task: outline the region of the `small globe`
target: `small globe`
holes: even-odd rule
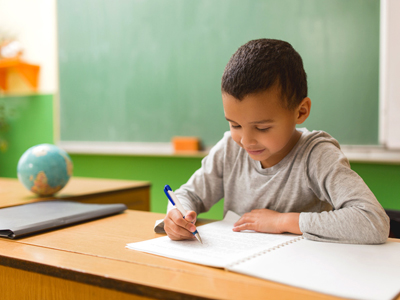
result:
[[[70,157],[65,151],[54,145],[48,144],[41,144],[32,147],[25,151],[18,162],[17,171],[19,181],[29,190],[40,196],[49,196],[61,190],[67,183],[72,175],[73,165]]]

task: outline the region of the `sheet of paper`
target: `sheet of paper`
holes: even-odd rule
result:
[[[400,243],[390,242],[380,245],[361,245],[317,242],[303,239],[301,240],[233,266],[229,270],[298,287],[346,298],[357,299],[391,300],[400,292]]]
[[[158,219],[160,220],[156,220],[154,228],[154,231],[157,233],[165,233],[164,226],[164,222],[163,224],[164,219]]]
[[[253,255],[267,249],[291,240],[297,236],[286,234],[279,235],[251,232],[232,232],[233,224],[241,217],[232,212],[228,212],[224,220],[197,227],[202,239],[203,245],[196,240],[172,241],[167,236],[146,241],[127,244],[127,248],[131,249],[176,259],[201,264],[224,268],[228,265],[236,261]]]

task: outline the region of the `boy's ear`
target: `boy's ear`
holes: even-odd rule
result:
[[[296,124],[302,124],[308,117],[310,113],[311,107],[311,100],[309,97],[305,97],[299,105],[296,111],[297,117]]]

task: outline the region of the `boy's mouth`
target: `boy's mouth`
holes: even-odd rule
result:
[[[251,150],[247,149],[245,150],[249,153],[247,154],[254,155],[259,155],[264,152],[265,149],[259,150]]]

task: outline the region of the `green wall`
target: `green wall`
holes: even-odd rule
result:
[[[165,184],[169,184],[175,189],[185,182],[194,171],[200,166],[201,158],[164,156],[127,156],[105,155],[71,155],[74,165],[74,176],[139,180],[144,180],[152,182],[151,197],[151,210],[155,212],[165,212],[167,201],[162,191]],[[6,107],[10,129],[4,135],[10,145],[6,152],[0,152],[0,177],[16,177],[16,169],[19,158],[27,148],[40,143],[53,143],[53,97],[49,95],[35,95],[37,96],[0,98],[0,104]],[[374,193],[383,206],[388,209],[400,209],[400,165],[385,164],[351,163],[352,167],[364,180]],[[208,213],[201,217],[218,219],[222,218],[222,201]]]
[[[71,155],[74,165],[74,172],[75,176],[125,179],[144,180],[152,182],[151,197],[151,210],[155,212],[165,212],[167,204],[167,199],[163,191],[165,184],[169,184],[173,189],[177,189],[181,185],[186,182],[191,175],[200,167],[201,162],[201,158],[181,157],[135,156],[85,155]],[[223,205],[222,200],[212,211],[207,213],[204,217],[215,218],[222,218],[222,211]]]
[[[44,143],[53,143],[53,95],[31,95],[33,96],[15,97],[0,97],[0,107],[3,107],[3,113],[8,124],[8,131],[4,132],[0,132],[1,136],[8,142],[8,149],[4,152],[0,151],[0,176],[7,177],[16,177],[16,171],[18,160],[25,150],[34,145]]]

